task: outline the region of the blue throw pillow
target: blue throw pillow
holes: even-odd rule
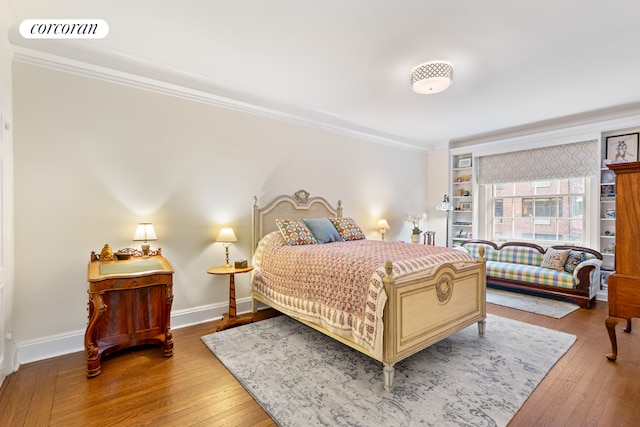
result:
[[[342,242],[343,240],[338,232],[331,222],[328,218],[312,218],[308,219],[302,219],[307,226],[313,235],[316,239],[318,243]]]
[[[583,252],[571,251],[571,252],[565,264],[564,270],[569,273],[573,274],[574,271],[578,264],[580,264],[585,258],[585,253]]]

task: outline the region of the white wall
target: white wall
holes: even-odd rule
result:
[[[436,205],[443,201],[444,195],[448,193],[450,179],[449,154],[449,150],[430,151],[427,156],[427,200],[428,208],[427,212],[428,216],[428,230],[436,231],[436,245],[441,246],[446,246],[446,213],[435,209]]]
[[[401,150],[318,130],[135,88],[26,64],[13,62],[16,248],[15,337],[24,352],[23,362],[39,357],[34,353],[27,357],[27,348],[41,345],[40,353],[56,352],[46,345],[48,339],[79,349],[87,318],[86,271],[91,250],[99,251],[106,242],[116,249],[138,245],[131,240],[137,222],[152,221],[159,238],[151,247],[160,247],[175,269],[173,313],[184,313],[205,307],[210,317],[217,316],[228,302],[228,278],[206,275],[206,269],[224,262],[223,248],[212,241],[221,226],[232,225],[240,242],[231,246],[231,260],[250,258],[250,219],[253,194],[264,204],[278,194],[290,194],[302,188],[333,203],[342,198],[345,216],[353,216],[371,239],[380,237],[374,228],[378,218],[386,217],[391,226],[386,239],[407,239],[409,233],[403,218],[409,213],[425,211],[432,203],[425,188],[428,164],[424,153]],[[239,299],[248,297],[249,275],[237,278]]]

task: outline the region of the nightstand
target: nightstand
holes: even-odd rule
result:
[[[252,266],[241,268],[219,266],[208,269],[207,273],[214,275],[229,275],[229,286],[230,290],[229,299],[229,312],[223,314],[223,319],[218,325],[216,330],[219,331],[232,327],[252,322],[253,320],[252,316],[246,317],[237,317],[236,308],[235,285],[234,275],[249,272],[253,270]]]
[[[173,299],[172,285],[173,269],[167,260],[161,256],[141,257],[136,257],[130,260],[116,261],[105,261],[93,260],[88,264],[89,300],[89,319],[84,341],[88,377],[98,376],[101,370],[101,358],[113,352],[130,347],[145,344],[161,344],[164,356],[172,356],[174,348],[170,328],[170,315]]]

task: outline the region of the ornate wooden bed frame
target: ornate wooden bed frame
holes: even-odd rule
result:
[[[297,318],[263,295],[252,289],[252,310],[257,312],[257,302],[262,302],[331,337],[383,363],[384,387],[387,392],[393,388],[394,364],[477,322],[480,335],[484,334],[486,313],[486,266],[482,257],[476,263],[459,269],[451,264],[443,264],[429,277],[393,281],[391,260],[385,263],[386,276],[383,280],[387,297],[383,318],[384,327],[382,357],[377,356],[347,337],[331,333],[319,325]],[[283,195],[277,197],[263,208],[259,208],[254,196],[252,247],[254,252],[260,238],[277,229],[275,218],[283,218],[342,217],[342,205],[340,199],[335,209],[323,197],[309,197],[309,193],[300,189],[293,196]]]

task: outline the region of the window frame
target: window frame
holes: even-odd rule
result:
[[[485,222],[485,235],[491,240],[496,242],[515,241],[529,242],[543,246],[547,246],[564,244],[582,246],[588,246],[591,239],[590,232],[591,210],[589,206],[591,187],[591,177],[578,177],[582,182],[582,193],[561,192],[540,194],[524,194],[509,196],[495,196],[494,190],[515,183],[499,183],[482,185],[483,189],[486,215]],[[536,235],[535,229],[536,221],[540,222],[539,226],[554,221],[571,221],[582,220],[582,240],[556,239],[552,240],[518,237],[512,237],[496,236],[494,227],[495,223],[503,223],[506,218],[515,224],[515,220],[521,217],[514,214],[510,217],[505,217],[505,199],[532,199],[531,209],[533,213],[532,236]],[[546,208],[555,210],[555,216],[537,216],[536,200],[556,199],[556,208]],[[571,216],[565,218],[561,216],[564,210],[558,200],[569,198],[567,210]],[[574,216],[577,203],[575,197],[582,199],[581,206],[582,216]],[[496,218],[496,200],[502,201],[501,216]],[[534,188],[539,187],[542,180],[526,181]],[[549,180],[554,181],[577,178],[562,178]],[[550,181],[545,181],[543,187],[549,188],[547,184]],[[511,235],[514,236],[514,229],[512,224]],[[556,226],[556,236],[558,236],[558,227]]]

